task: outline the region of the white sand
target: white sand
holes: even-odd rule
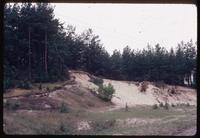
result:
[[[104,85],[108,85],[108,82],[112,84],[115,90],[115,93],[112,99],[112,101],[116,106],[117,107],[125,107],[126,103],[129,107],[137,105],[148,105],[159,104],[158,100],[159,101],[164,103],[167,102],[170,104],[175,104],[175,105],[179,103],[188,103],[191,105],[196,105],[196,99],[197,97],[196,92],[194,89],[190,89],[183,87],[178,87],[178,90],[181,90],[180,94],[174,94],[171,96],[168,94],[167,89],[162,90],[150,84],[148,85],[148,89],[144,92],[140,92],[139,87],[134,84],[134,82],[121,81],[117,81],[106,79],[104,79]],[[78,85],[95,90],[97,90],[99,86],[97,86],[91,82],[89,82],[90,77],[89,79],[88,73],[87,73],[80,71],[71,71],[71,75],[75,76],[75,81],[76,81]],[[156,93],[155,94],[155,89],[156,89],[161,92]]]

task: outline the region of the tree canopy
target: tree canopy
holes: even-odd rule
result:
[[[182,40],[175,49],[171,48],[169,51],[162,47],[158,44],[154,46],[147,45],[145,49],[136,51],[128,46],[125,47],[122,52],[115,50],[110,55],[104,48],[99,36],[93,33],[92,29],[88,29],[81,34],[76,34],[76,28],[69,24],[65,29],[64,24],[54,17],[54,9],[49,3],[38,3],[34,4],[28,3],[23,3],[22,5],[16,4],[13,5],[5,4],[4,11],[4,65],[3,63],[4,71],[4,88],[14,87],[17,81],[21,80],[33,82],[48,82],[69,79],[68,69],[75,69],[87,71],[95,75],[118,80],[126,80],[141,81],[145,80],[154,81],[163,81],[169,84],[174,84],[183,85],[183,80],[186,75],[190,75],[191,71],[196,67],[196,58],[197,54],[196,49],[196,44],[192,40],[185,43]]]

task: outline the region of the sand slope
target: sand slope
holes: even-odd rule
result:
[[[104,80],[104,85],[106,85],[110,83],[114,86],[115,92],[113,99],[112,97],[112,102],[118,107],[123,107],[127,104],[128,106],[143,105],[149,105],[158,104],[161,102],[165,103],[166,102],[170,104],[179,104],[183,103],[187,104],[188,103],[191,105],[196,105],[196,97],[197,97],[195,88],[193,89],[185,87],[177,87],[177,93],[175,94],[169,94],[168,89],[172,87],[167,85],[166,89],[161,89],[157,87],[156,87],[150,83],[146,92],[140,92],[139,86],[136,85],[135,82],[127,81],[118,81],[106,79],[102,79]],[[80,85],[78,86],[83,87],[95,90],[97,91],[98,87],[98,86],[93,83],[89,81],[90,79],[91,74],[81,71],[75,71],[71,70],[70,72],[71,76],[75,76],[75,81]]]

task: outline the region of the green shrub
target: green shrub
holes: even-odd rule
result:
[[[17,85],[18,88],[27,89],[31,89],[31,83],[28,81],[19,81],[19,83]]]
[[[99,86],[103,84],[103,79],[96,77],[91,77],[89,81],[94,83],[94,84]]]
[[[128,106],[126,102],[125,110],[127,113],[128,110]]]
[[[69,112],[69,108],[63,103],[62,103],[60,108],[60,112],[63,113],[68,113]]]
[[[98,96],[104,100],[107,101],[111,101],[113,95],[115,91],[115,90],[111,84],[109,82],[108,86],[104,85],[100,85],[98,89]]]
[[[164,106],[164,109],[168,110],[169,108],[169,104],[166,102]]]
[[[13,81],[9,78],[5,78],[3,81],[3,85],[4,91],[5,93],[5,90],[14,86],[14,85]]]
[[[176,106],[172,103],[171,106],[174,107]]]
[[[3,79],[4,77],[3,81],[3,85],[4,93],[6,89],[11,88],[15,86],[14,80],[16,76],[16,73],[17,71],[15,67],[9,64],[8,65],[6,61],[4,65],[3,63],[3,71],[4,69],[3,74]]]
[[[170,90],[171,94],[175,94],[176,93],[176,89],[174,87]]]
[[[153,109],[157,109],[158,107],[157,103],[156,105],[155,103],[153,106]]]
[[[148,87],[148,83],[144,81],[144,82],[141,83],[140,90],[141,92],[145,92],[146,91]]]
[[[163,103],[162,102],[158,105],[161,107],[164,107]]]

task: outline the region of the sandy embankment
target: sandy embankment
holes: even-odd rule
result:
[[[193,89],[188,88],[184,87],[176,87],[179,92],[178,94],[169,94],[167,90],[172,86],[166,86],[168,87],[163,90],[158,88],[151,84],[148,85],[148,89],[144,92],[140,92],[139,88],[140,87],[135,84],[135,82],[122,81],[118,81],[106,79],[102,79],[104,80],[104,84],[106,85],[110,83],[114,86],[115,92],[113,99],[112,97],[112,101],[116,106],[117,107],[125,107],[126,102],[128,106],[143,105],[148,105],[159,104],[159,102],[163,102],[163,103],[167,102],[170,104],[174,103],[172,104],[188,103],[191,105],[196,105],[196,91]],[[90,78],[87,73],[81,71],[77,72],[78,71],[74,72],[72,70],[70,75],[75,76],[75,80],[79,85],[80,86],[96,90],[99,88],[94,83],[90,82]],[[157,92],[154,91],[157,90]]]

